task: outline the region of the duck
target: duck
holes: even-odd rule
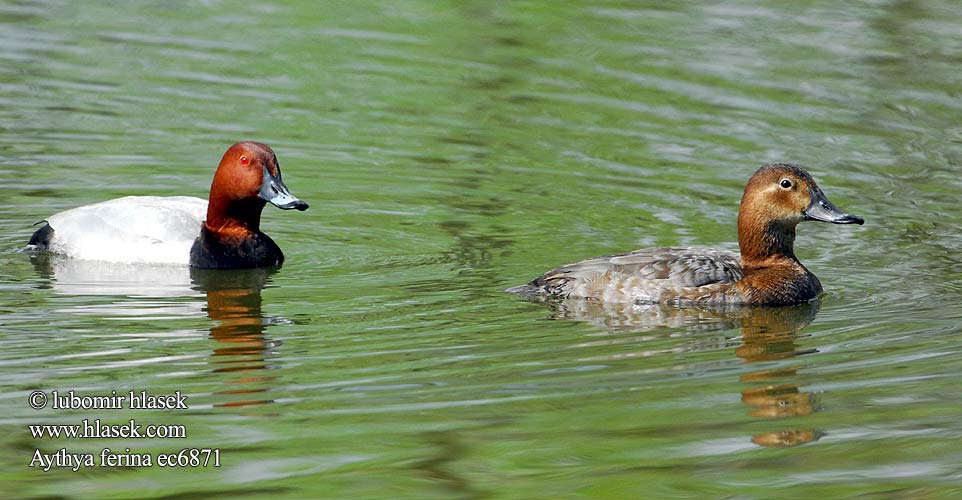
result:
[[[26,250],[57,254],[71,258],[129,264],[159,264],[186,265],[192,268],[223,269],[278,267],[284,262],[284,254],[276,243],[259,229],[262,210],[268,202],[283,210],[306,210],[310,205],[292,194],[282,179],[281,172],[275,153],[268,145],[258,142],[247,141],[234,144],[225,152],[214,174],[207,200],[188,196],[129,196],[75,208],[54,214],[44,220],[28,241]]]
[[[817,221],[835,224],[864,224],[864,219],[840,210],[830,201],[807,171],[793,163],[771,163],[762,166],[749,179],[742,197],[737,221],[739,252],[696,246],[682,246],[638,249],[630,252],[592,258],[555,268],[523,285],[505,290],[535,300],[582,300],[613,304],[659,304],[685,307],[696,306],[782,306],[811,302],[824,292],[819,279],[801,263],[794,253],[796,226],[803,221]]]

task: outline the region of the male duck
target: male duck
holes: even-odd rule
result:
[[[809,173],[793,164],[773,163],[761,167],[748,181],[740,206],[738,225],[740,256],[733,252],[701,247],[678,247],[643,249],[623,254],[588,259],[554,269],[524,285],[506,290],[533,298],[577,298],[608,303],[667,304],[686,306],[764,305],[771,306],[803,303],[812,300],[823,292],[818,278],[801,264],[793,252],[796,225],[806,219],[841,224],[864,224],[862,218],[840,211],[825,196]]]
[[[50,216],[29,241],[27,249],[48,251],[80,259],[133,263],[187,264],[192,267],[221,269],[278,266],[285,258],[277,244],[259,229],[262,208],[269,202],[282,209],[306,210],[309,205],[293,195],[283,181],[275,154],[267,145],[255,142],[240,142],[227,149],[214,175],[208,201],[193,197],[131,196],[75,208]]]

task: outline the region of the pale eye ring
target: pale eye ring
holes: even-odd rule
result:
[[[782,188],[786,189],[790,189],[793,185],[792,181],[786,178],[780,181],[779,184]]]

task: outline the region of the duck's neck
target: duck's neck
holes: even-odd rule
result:
[[[747,271],[769,267],[787,260],[798,262],[793,250],[794,241],[796,236],[795,224],[777,223],[778,222],[766,223],[751,222],[739,216],[739,244],[743,268]]]
[[[225,235],[244,235],[252,233],[258,233],[261,214],[265,202],[259,199],[247,200],[231,200],[221,196],[212,195],[209,202],[205,225],[209,231]]]

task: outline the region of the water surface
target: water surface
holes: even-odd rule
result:
[[[962,16],[954,2],[784,3],[776,2],[598,2],[561,6],[548,2],[243,3],[232,2],[96,5],[39,1],[0,4],[0,181],[6,188],[0,207],[0,496],[7,498],[749,498],[950,497],[961,493],[962,276],[962,99]],[[695,244],[735,249],[735,218],[743,184],[759,165],[773,161],[798,161],[812,172],[835,205],[866,218],[865,226],[800,225],[796,252],[829,292],[817,305],[719,315],[705,311],[552,309],[501,292],[561,263],[645,246]],[[209,273],[167,268],[126,268],[34,258],[19,252],[39,220],[61,209],[132,194],[205,196],[214,167],[229,144],[248,138],[273,145],[292,191],[312,205],[302,214],[266,208],[262,224],[288,256],[282,270]],[[157,453],[204,447],[221,449],[220,468],[28,468],[35,449],[99,452],[105,448]],[[34,390],[104,394],[134,390],[189,395],[189,411],[30,410],[26,397]],[[185,425],[187,440],[34,439],[27,424],[80,422],[83,418]]]

